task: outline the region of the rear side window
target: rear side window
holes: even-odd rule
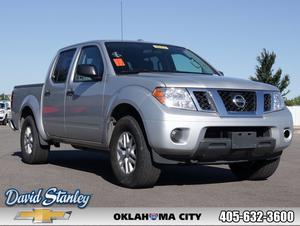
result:
[[[52,81],[56,83],[63,83],[66,81],[70,67],[72,60],[75,54],[76,49],[72,49],[70,50],[64,51],[60,53],[59,58],[57,62],[53,73],[51,77]]]

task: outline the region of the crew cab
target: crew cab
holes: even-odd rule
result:
[[[161,172],[161,164],[228,164],[233,173],[240,179],[259,180],[268,178],[275,172],[284,149],[288,147],[292,140],[293,124],[291,114],[284,104],[283,99],[278,89],[271,85],[235,78],[225,77],[205,60],[186,48],[171,45],[134,41],[113,41],[106,40],[81,43],[60,49],[51,64],[44,84],[16,86],[13,93],[11,128],[20,131],[22,158],[25,163],[32,164],[46,163],[51,145],[59,146],[60,143],[68,143],[79,149],[93,149],[109,152],[112,169],[119,183],[126,187],[149,187],[155,184]]]

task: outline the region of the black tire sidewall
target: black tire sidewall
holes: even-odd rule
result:
[[[35,123],[32,117],[31,116],[27,116],[29,117],[26,117],[22,124],[21,135],[21,145],[22,157],[22,161],[26,163],[33,164],[35,159],[36,159],[37,152],[39,149],[39,137]],[[33,138],[33,142],[32,153],[27,153],[24,146],[24,137],[25,131],[27,127],[30,127],[32,134]]]
[[[140,176],[140,169],[145,160],[149,162],[149,159],[144,159],[150,157],[145,155],[145,151],[149,152],[142,132],[137,121],[133,117],[127,116],[118,121],[113,133],[111,141],[111,146],[110,157],[111,161],[112,169],[116,177],[121,184],[131,184],[133,188],[135,183],[136,178]],[[136,143],[136,164],[135,169],[131,174],[126,174],[121,170],[117,160],[117,149],[118,141],[120,137],[123,132],[128,132],[132,134]]]
[[[247,163],[241,163],[229,164],[230,168],[232,171],[239,179],[244,180],[264,180],[273,175],[278,167],[280,160],[280,156],[279,158],[270,160],[264,160],[253,162],[247,166]]]
[[[6,115],[4,120],[3,121],[3,125],[7,125],[7,115]]]

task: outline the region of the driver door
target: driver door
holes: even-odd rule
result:
[[[93,80],[89,77],[78,74],[77,70],[76,70],[68,85],[67,92],[72,95],[66,95],[66,110],[65,119],[66,137],[73,139],[101,143],[101,134],[103,123],[103,104],[104,80]],[[102,77],[104,69],[103,59],[99,47],[96,45],[91,45],[82,47],[76,67],[79,65],[94,65],[98,75]]]

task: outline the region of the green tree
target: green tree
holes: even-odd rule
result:
[[[289,75],[282,75],[282,71],[280,68],[273,74],[274,71],[273,66],[275,62],[276,58],[276,54],[274,52],[270,52],[265,49],[263,49],[263,50],[257,58],[258,64],[256,67],[256,71],[255,76],[251,76],[250,78],[251,80],[270,84],[276,86],[280,91],[282,95],[282,96],[286,96],[289,92],[290,91],[286,89],[290,83]]]
[[[8,96],[3,93],[1,94],[0,95],[0,101],[5,100],[9,100]]]
[[[296,97],[295,98],[286,100],[285,102],[287,106],[291,106],[300,105],[300,96]]]

